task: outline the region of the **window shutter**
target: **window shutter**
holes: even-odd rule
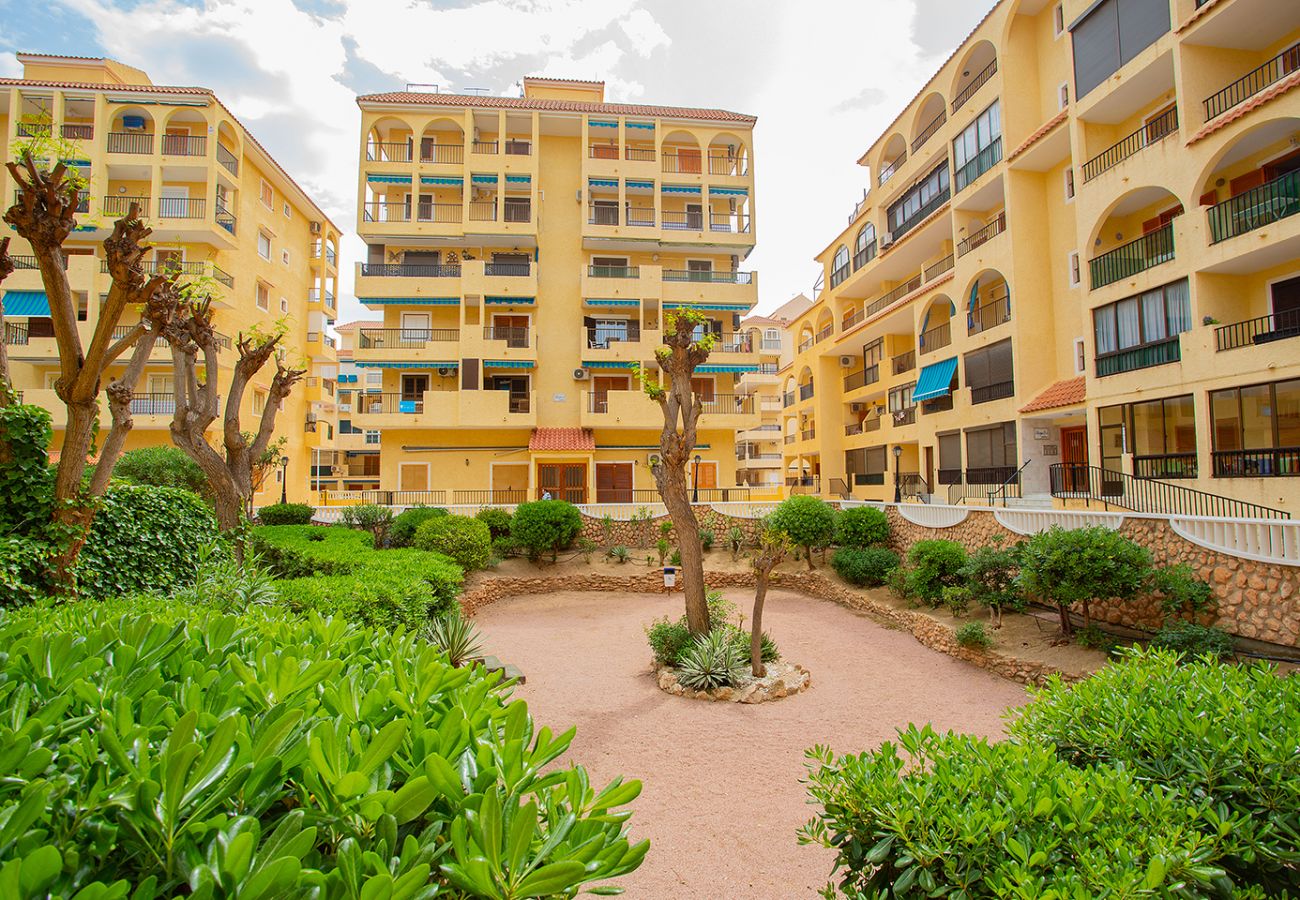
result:
[[[1121,66],[1131,60],[1170,29],[1170,5],[1167,0],[1116,0],[1118,8],[1118,35]]]
[[[461,386],[462,390],[477,390],[479,387],[479,359],[461,359]]]
[[[1075,97],[1081,98],[1106,80],[1120,65],[1120,50],[1118,34],[1118,12],[1116,0],[1104,0],[1072,29],[1075,84]]]

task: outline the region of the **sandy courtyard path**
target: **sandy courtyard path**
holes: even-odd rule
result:
[[[828,850],[797,845],[795,831],[812,815],[802,785],[805,748],[821,742],[845,753],[875,747],[909,721],[997,737],[1004,708],[1026,701],[1025,688],[919,645],[908,633],[892,631],[845,607],[785,591],[771,592],[763,620],[787,660],[805,665],[812,672],[813,688],[800,696],[757,706],[687,700],[662,693],[653,681],[643,627],[658,615],[682,615],[681,595],[572,593],[507,598],[483,609],[476,616],[488,652],[521,667],[529,682],[515,694],[528,702],[535,719],[558,730],[575,724],[578,730],[569,757],[586,766],[597,786],[619,773],[645,782],[630,824],[633,839],[650,838],[652,847],[641,869],[619,882],[633,900],[672,898],[784,900],[811,897],[827,882],[832,858]],[[745,612],[752,603],[752,592],[733,590],[726,595]]]

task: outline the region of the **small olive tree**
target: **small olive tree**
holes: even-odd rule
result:
[[[814,547],[824,547],[832,541],[835,530],[835,511],[829,504],[819,498],[806,495],[800,495],[785,499],[768,518],[770,527],[785,535],[791,543],[804,548],[809,570],[814,570],[812,551]]]
[[[789,551],[790,545],[788,536],[774,528],[764,527],[760,531],[759,545],[751,562],[755,575],[755,595],[751,627],[751,672],[754,677],[763,677],[766,673],[762,657],[762,615],[772,572],[785,558]]]
[[[1095,599],[1131,599],[1142,591],[1148,582],[1152,560],[1147,550],[1111,529],[1101,526],[1067,530],[1055,525],[1049,530],[1035,535],[1021,548],[1018,581],[1025,592],[1057,606],[1062,634],[1068,638],[1073,632],[1069,608],[1076,603],[1081,605],[1085,627],[1091,626],[1090,602]]]

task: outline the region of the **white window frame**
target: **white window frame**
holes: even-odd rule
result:
[[[258,256],[265,261],[271,261],[273,252],[273,239],[271,235],[264,231],[259,231],[257,239],[258,244],[257,249]],[[262,253],[262,242],[264,238],[266,245],[266,254]]]
[[[284,297],[280,297],[280,309],[282,313],[289,313],[289,301]]]
[[[292,212],[291,207],[286,201],[283,205],[283,214],[286,219],[292,219]]]
[[[1058,110],[1064,110],[1069,107],[1070,99],[1070,90],[1068,82],[1061,82],[1057,88]]]
[[[1085,339],[1082,336],[1074,340],[1075,366],[1076,374],[1085,374],[1087,369],[1087,360]]]
[[[259,310],[269,311],[270,305],[270,286],[260,281],[255,284],[255,304]]]
[[[262,415],[266,408],[266,404],[269,396],[267,392],[255,388],[252,395],[251,404],[252,414],[256,416]]]
[[[291,256],[290,251],[286,248],[282,248],[282,252],[281,256],[282,262],[285,266],[289,266],[291,263]]]
[[[1077,250],[1070,251],[1067,257],[1067,276],[1070,288],[1080,287],[1082,281],[1081,259],[1079,252]]]
[[[369,429],[371,430],[364,430],[363,437],[363,444],[371,446],[381,444],[381,430]]]
[[[1059,39],[1065,34],[1066,30],[1065,25],[1063,4],[1057,2],[1053,9],[1053,23],[1054,37]]]

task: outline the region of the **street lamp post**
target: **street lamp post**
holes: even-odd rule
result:
[[[281,470],[282,491],[281,504],[287,503],[287,467],[290,461],[288,456],[282,456],[280,460]]]
[[[702,457],[697,453],[693,459],[694,464],[693,475],[692,503],[698,503],[698,470]]]
[[[895,461],[894,471],[895,489],[895,496],[894,501],[901,504],[901,487],[899,467],[902,450],[901,446],[895,445],[892,450]]]

